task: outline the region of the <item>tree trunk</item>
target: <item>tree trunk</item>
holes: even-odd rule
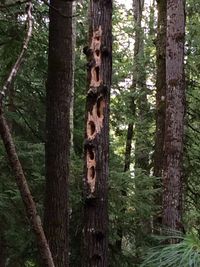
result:
[[[165,121],[165,109],[166,87],[166,30],[167,24],[166,26],[167,18],[166,11],[167,5],[166,0],[157,0],[158,14],[157,38],[156,47],[157,51],[156,56],[157,74],[156,79],[156,129],[155,140],[154,163],[154,173],[153,173],[155,177],[162,177],[163,168],[164,146],[163,148],[164,143]],[[159,212],[154,216],[154,227],[161,225],[162,220],[161,211],[157,211]],[[155,204],[161,207],[162,205],[162,195],[159,191],[155,196]],[[162,182],[155,181],[154,189],[160,188]]]
[[[143,62],[144,58],[144,42],[143,40],[144,36],[143,30],[141,26],[143,9],[144,9],[144,0],[133,0],[134,14],[134,18],[136,30],[135,38],[134,57],[134,64],[133,77],[135,85],[135,90],[139,90],[139,95],[135,101],[136,105],[136,127],[135,132],[136,132],[135,155],[135,169],[139,168],[143,170],[148,170],[149,166],[149,155],[146,143],[146,139],[145,137],[146,133],[145,131],[147,128],[143,121],[147,119],[146,118],[148,111],[147,91],[146,84],[146,78],[145,67]]]
[[[46,190],[44,212],[44,224],[47,237],[56,267],[67,267],[69,263],[68,254],[69,254],[68,241],[68,191],[70,144],[70,107],[72,80],[72,2],[59,0],[51,0],[50,3],[51,6],[49,16],[50,16],[49,29],[49,46],[48,69],[46,111],[46,144],[45,148],[46,156]],[[61,14],[54,9],[60,10]]]
[[[166,115],[165,126],[164,149],[164,159],[163,182],[163,225],[172,229],[182,230],[181,218],[182,214],[182,188],[183,166],[183,148],[184,126],[185,100],[185,90],[184,67],[184,47],[185,21],[184,0],[167,0],[167,33],[166,56]]]
[[[71,151],[73,151],[74,145],[74,99],[75,81],[74,82],[75,74],[75,57],[76,39],[76,7],[77,3],[75,2],[73,2],[72,10],[73,14],[72,23],[72,81],[71,94],[70,111],[70,134],[71,142],[70,147],[71,145]]]
[[[86,103],[86,124],[84,150],[85,169],[84,184],[84,218],[83,241],[83,258],[82,263],[84,267],[108,267],[107,253],[108,247],[108,215],[107,204],[108,182],[108,165],[109,143],[109,110],[112,64],[112,0],[100,0],[98,1],[90,0],[90,15],[89,46],[84,48],[84,51],[87,56],[88,62],[88,87]]]
[[[43,229],[40,217],[37,212],[35,203],[32,196],[28,186],[27,181],[17,154],[9,128],[1,107],[0,108],[0,134],[6,150],[10,163],[12,169],[15,176],[16,182],[18,187],[24,204],[26,209],[26,213],[32,227],[37,240],[37,244],[39,249],[40,255],[42,259],[44,267],[55,267],[53,262],[52,257]]]
[[[149,129],[148,120],[149,106],[147,98],[146,74],[144,62],[144,32],[142,26],[142,18],[144,7],[144,0],[133,0],[134,19],[136,31],[135,32],[134,62],[133,77],[133,84],[135,84],[135,91],[139,93],[135,100],[136,111],[135,112],[136,119],[135,126],[135,176],[136,174],[135,183],[135,196],[138,201],[140,201],[142,193],[144,189],[148,189],[146,183],[141,182],[140,178],[142,173],[148,176],[150,167],[149,166],[149,154],[148,133]],[[137,267],[141,260],[141,250],[142,244],[147,235],[151,232],[151,219],[148,215],[141,211],[141,209],[136,206],[136,215],[135,222],[136,220],[137,229],[135,235],[136,257],[135,263]]]
[[[6,227],[6,222],[4,217],[3,214],[0,214],[0,267],[4,267],[6,266],[7,252],[6,230],[5,225]],[[11,113],[15,112],[14,99],[15,90],[14,89],[14,84],[12,81],[12,84],[10,86],[8,104],[8,112]],[[11,134],[13,131],[13,121],[11,117],[8,121],[8,126]]]

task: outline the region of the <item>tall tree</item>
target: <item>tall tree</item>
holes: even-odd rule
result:
[[[90,18],[89,25],[89,46],[83,48],[88,60],[88,87],[86,103],[86,124],[84,150],[85,169],[84,176],[84,213],[83,246],[83,266],[92,267],[104,267],[108,266],[107,249],[108,251],[108,213],[107,204],[108,182],[108,165],[109,143],[109,110],[112,64],[112,0],[101,0],[97,1],[91,0],[89,14]]]
[[[164,149],[164,159],[163,182],[163,225],[172,229],[181,230],[182,202],[183,154],[184,121],[185,105],[185,90],[184,67],[184,47],[185,25],[185,11],[184,0],[167,0],[167,32],[166,55],[166,113],[165,126]]]
[[[68,257],[69,253],[68,242],[68,190],[69,166],[70,144],[70,107],[72,80],[72,24],[72,1],[50,0],[49,25],[49,45],[48,68],[48,76],[46,88],[46,106],[46,144],[45,148],[46,156],[46,194],[45,199],[44,222],[45,230],[56,267],[67,267],[69,262]]]
[[[166,78],[166,26],[167,18],[166,14],[167,2],[164,0],[157,0],[158,16],[157,32],[156,49],[156,62],[157,68],[156,83],[156,130],[155,139],[154,162],[154,177],[162,177],[163,167],[164,149],[163,145],[164,145],[165,121],[165,112]],[[162,212],[158,211],[154,218],[154,226],[160,225],[162,221],[161,218],[161,213]],[[157,192],[155,198],[155,204],[160,206],[162,206],[162,197],[161,192]],[[161,183],[157,180],[155,183],[155,188],[159,188]]]
[[[141,25],[142,21],[142,17],[144,6],[144,0],[134,0],[133,2],[134,18],[136,30],[135,38],[134,59],[133,82],[137,91],[139,92],[135,102],[136,102],[136,117],[137,115],[136,124],[136,132],[135,155],[135,165],[136,169],[139,168],[147,172],[149,168],[149,155],[147,141],[145,137],[147,130],[148,124],[144,125],[142,124],[147,121],[147,115],[149,107],[148,108],[147,92],[146,79],[146,75],[144,61],[144,35],[143,30]]]
[[[140,79],[140,74],[142,73],[141,68],[141,57],[143,54],[142,30],[141,28],[142,14],[144,5],[144,1],[142,0],[133,0],[133,14],[134,18],[135,34],[134,38],[135,42],[134,44],[133,71],[133,79],[132,84],[130,89],[131,91],[131,95],[129,99],[129,108],[131,116],[131,119],[128,125],[126,140],[125,154],[124,171],[125,172],[129,171],[131,162],[131,158],[132,144],[134,132],[133,130],[134,126],[134,119],[136,115],[136,99],[134,95],[140,82],[139,77]],[[116,249],[120,252],[122,245],[122,240],[123,236],[122,229],[120,229],[117,231],[119,239],[116,242]],[[124,191],[122,191],[122,196],[126,196],[127,193]],[[136,165],[138,165],[139,160],[137,156],[136,159],[137,162]],[[139,168],[139,165],[135,167]]]
[[[147,135],[149,126],[148,121],[148,116],[149,106],[147,98],[146,74],[145,65],[144,42],[144,31],[142,27],[142,19],[144,7],[144,0],[134,0],[133,5],[135,28],[135,37],[134,58],[133,81],[134,86],[136,94],[135,103],[136,108],[135,112],[136,117],[135,130],[135,172],[136,176],[135,181],[135,196],[137,201],[141,202],[141,193],[145,188],[147,191],[147,184],[144,178],[141,182],[141,174],[146,176],[149,172],[149,148]],[[141,209],[136,206],[136,223],[138,226],[135,234],[136,256],[137,260],[136,265],[140,260],[140,254],[142,243],[145,237],[150,231],[150,216],[141,212]]]

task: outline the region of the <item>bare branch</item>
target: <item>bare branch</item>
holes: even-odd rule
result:
[[[194,128],[191,124],[187,124],[189,125],[187,126],[195,132],[199,134],[200,134],[200,131],[199,130]]]
[[[15,177],[21,196],[23,201],[26,208],[26,212],[37,239],[37,242],[41,256],[46,267],[55,267],[53,261],[51,253],[44,233],[42,225],[41,219],[37,212],[35,203],[31,194],[25,175],[18,157],[12,137],[6,120],[4,116],[1,107],[0,112],[0,134],[6,150],[10,163],[12,169],[15,175]]]
[[[11,84],[15,78],[18,72],[23,61],[24,56],[26,51],[28,47],[29,42],[32,34],[33,24],[33,20],[31,12],[32,10],[32,4],[30,1],[27,5],[27,22],[28,28],[27,33],[25,37],[22,49],[20,54],[17,59],[17,60],[12,68],[12,69],[0,93],[0,105],[2,105],[2,101],[4,97],[9,89]]]
[[[21,195],[24,204],[26,209],[26,213],[35,234],[39,251],[45,267],[55,267],[50,249],[44,232],[40,216],[37,212],[36,205],[31,194],[23,169],[17,154],[16,150],[10,130],[7,122],[4,116],[3,111],[3,98],[9,89],[21,66],[24,55],[26,51],[32,34],[33,22],[31,11],[32,11],[32,4],[30,1],[27,6],[27,22],[28,28],[21,52],[10,73],[9,76],[4,85],[0,95],[0,134],[10,162],[10,165],[14,173],[17,185]]]

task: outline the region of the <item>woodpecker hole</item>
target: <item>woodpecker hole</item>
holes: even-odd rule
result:
[[[103,111],[105,106],[105,101],[101,96],[97,101],[97,115],[100,119],[103,115]]]
[[[89,180],[93,180],[95,177],[95,167],[93,166],[89,168],[88,171],[88,175],[89,177],[88,176]]]
[[[96,129],[95,124],[93,121],[89,121],[88,124],[87,130],[88,136],[92,136],[95,132]]]
[[[96,56],[99,57],[100,55],[100,50],[97,49],[95,52],[96,52]]]
[[[100,69],[99,71],[99,66],[97,66],[96,68],[95,66],[96,77],[96,81],[99,82],[99,75]]]
[[[95,158],[94,153],[92,148],[88,148],[88,155],[90,160],[94,160],[94,156]]]

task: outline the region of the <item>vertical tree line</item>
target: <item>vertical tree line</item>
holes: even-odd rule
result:
[[[185,25],[185,13],[184,0],[180,1],[175,1],[167,0],[167,26],[166,49],[166,107],[165,124],[164,147],[163,184],[163,225],[172,229],[178,230],[182,230],[182,206],[183,160],[183,149],[184,127],[185,103],[185,87],[184,64],[184,47]]]
[[[158,1],[157,0],[158,16],[157,34],[156,45],[156,65],[157,70],[156,81],[156,130],[155,139],[154,162],[154,176],[159,178],[159,180],[156,180],[155,187],[157,189],[159,189],[162,183],[161,179],[163,171],[164,144],[165,122],[165,113],[166,91],[166,27],[167,15],[166,17],[167,6],[167,2],[162,0]],[[161,226],[162,220],[161,208],[162,204],[162,195],[160,191],[155,195],[155,202],[158,206],[158,210],[156,215],[154,217],[154,228]]]
[[[103,0],[95,1],[91,0],[89,10],[89,45],[83,48],[88,60],[88,81],[86,101],[85,127],[84,156],[85,167],[84,172],[84,203],[83,236],[83,259],[82,266],[97,266],[99,267],[108,266],[108,194],[109,140],[109,113],[110,93],[112,70],[112,0],[105,1]]]
[[[46,168],[46,186],[44,212],[44,223],[45,231],[52,253],[54,261],[56,267],[66,267],[69,263],[69,249],[68,245],[69,239],[69,169],[70,147],[70,108],[73,72],[72,65],[73,46],[72,19],[72,2],[67,2],[58,0],[52,0],[49,14],[49,44],[48,67],[48,75],[46,87],[46,141],[45,146]]]

